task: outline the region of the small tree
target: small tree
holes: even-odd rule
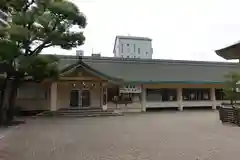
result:
[[[240,97],[239,88],[240,90],[240,74],[238,73],[232,72],[225,75],[226,81],[225,80],[226,84],[226,85],[224,89],[225,97],[230,100],[231,104],[233,105]]]
[[[0,121],[0,124],[7,123],[13,119],[13,109],[16,96],[16,91],[19,86],[29,78],[33,81],[40,82],[46,78],[53,78],[58,76],[58,59],[54,56],[49,56],[39,55],[43,49],[53,46],[58,46],[64,49],[70,49],[82,45],[85,39],[81,30],[86,27],[86,19],[83,13],[78,8],[78,7],[68,0],[0,0],[0,9],[11,15],[11,22],[9,22],[9,27],[3,28],[0,29],[0,61],[2,66],[4,66],[4,71],[6,74],[1,87]],[[72,28],[79,28],[74,31]]]

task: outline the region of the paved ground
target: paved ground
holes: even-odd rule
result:
[[[79,118],[43,119],[29,120],[23,125],[13,131],[8,133],[4,138],[0,140],[0,160],[92,160],[209,160],[239,160],[240,140],[240,128],[238,127],[223,125],[219,122],[217,112],[207,111],[185,111],[183,112],[171,112],[138,114],[115,117]]]

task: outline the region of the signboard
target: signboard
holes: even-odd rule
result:
[[[119,89],[119,92],[122,93],[141,93],[141,86],[127,85],[129,86],[124,86]]]

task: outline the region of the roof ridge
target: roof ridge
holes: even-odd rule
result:
[[[107,62],[122,63],[126,63],[137,62],[143,64],[143,63],[148,64],[164,63],[167,64],[177,64],[194,65],[207,65],[224,66],[236,66],[240,63],[230,62],[225,62],[203,61],[185,60],[180,60],[162,59],[141,59],[127,58],[109,57],[90,57],[92,56],[86,57],[86,56],[82,58],[86,60],[97,61]]]
[[[86,56],[81,57],[84,59],[96,59],[103,60],[107,59],[112,60],[116,60],[133,61],[171,61],[188,62],[193,62],[210,63],[215,63],[232,64],[238,64],[238,62],[230,62],[214,61],[209,61],[193,60],[188,60],[172,59],[148,59],[132,58],[128,58],[116,57],[112,57],[102,56],[100,57]],[[62,55],[58,54],[43,54],[46,55],[53,55],[57,56],[64,58],[75,59],[78,57],[75,55],[66,55],[60,54]]]

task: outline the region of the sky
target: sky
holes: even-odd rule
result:
[[[220,49],[237,42],[240,40],[240,0],[71,0],[77,5],[82,12],[86,15],[88,24],[84,30],[84,34],[86,38],[85,44],[82,46],[69,51],[63,50],[56,48],[52,48],[45,50],[45,53],[64,54],[75,54],[76,50],[84,49],[84,55],[89,55],[100,52],[102,56],[113,56],[113,49],[115,37],[117,35],[127,35],[148,37],[152,39],[153,47],[153,58],[158,59],[198,60],[205,61],[224,61],[223,59],[215,54],[214,50]]]

